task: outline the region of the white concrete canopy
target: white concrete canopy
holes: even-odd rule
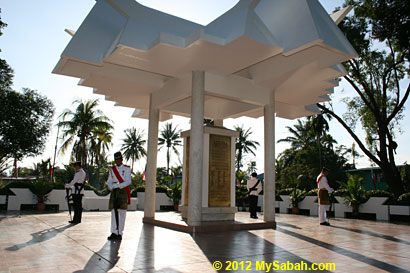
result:
[[[161,12],[143,6],[133,0],[99,0],[77,31],[67,31],[72,37],[53,72],[59,74],[80,78],[79,84],[94,88],[95,93],[101,94],[118,105],[135,108],[134,117],[149,118],[147,174],[144,221],[150,222],[155,216],[155,178],[158,129],[158,122],[170,119],[174,115],[191,117],[191,125],[188,218],[188,226],[201,226],[201,184],[203,173],[203,118],[215,119],[221,127],[224,119],[245,116],[257,118],[263,116],[265,131],[265,150],[264,219],[269,225],[275,222],[275,142],[275,116],[292,119],[318,113],[317,102],[327,101],[337,83],[337,78],[346,74],[341,63],[358,55],[334,23],[347,14],[345,10],[330,17],[317,0],[241,0],[231,9],[209,24],[204,26]]]
[[[160,121],[171,119],[173,115],[191,116],[191,73],[198,70],[205,71],[205,100],[204,117],[221,120],[243,116],[261,117],[271,92],[275,89],[275,107],[277,116],[291,119],[318,113],[315,103],[329,100],[328,95],[337,84],[332,80],[346,73],[340,63],[357,56],[356,52],[317,0],[242,0],[230,10],[209,24],[204,26],[146,7],[133,0],[98,0],[78,30],[68,32],[73,36],[53,72],[59,74],[80,78],[79,84],[94,88],[95,93],[106,95],[107,100],[117,101],[117,105],[135,108],[134,117],[148,118],[149,98],[152,93],[154,107],[161,109]],[[336,21],[345,15],[345,10],[333,16]]]

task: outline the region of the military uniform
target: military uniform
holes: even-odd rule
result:
[[[252,178],[247,181],[247,187],[248,191],[251,190],[257,183],[255,190],[250,191],[249,194],[249,207],[250,217],[255,219],[258,218],[257,215],[257,210],[258,196],[261,191],[262,191],[262,186],[260,181],[258,184],[258,179],[255,177],[250,177]]]
[[[122,164],[119,166],[114,166],[110,169],[108,177],[107,185],[111,192],[110,196],[109,205],[109,209],[111,212],[111,233],[116,235],[122,236],[124,228],[126,216],[126,212],[129,204],[129,189],[128,187],[131,183],[131,170],[129,166],[123,165]],[[120,182],[115,173],[114,167],[117,171],[123,182]],[[116,208],[118,212],[118,230],[117,227],[117,223],[115,213]]]
[[[71,194],[73,202],[74,210],[74,217],[72,221],[69,222],[72,223],[81,223],[82,211],[82,198],[84,194],[84,183],[86,178],[86,174],[84,170],[81,168],[76,171],[76,172],[72,181],[68,184],[66,184],[66,188],[71,188]]]
[[[318,194],[319,214],[319,222],[323,225],[326,221],[326,211],[330,203],[329,193],[331,193],[334,191],[329,185],[326,177],[323,172],[317,177]]]

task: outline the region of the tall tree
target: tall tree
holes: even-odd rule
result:
[[[329,125],[323,114],[319,114],[321,115],[316,115],[308,117],[308,122],[310,126],[310,128],[309,133],[315,137],[318,149],[319,155],[319,168],[320,170],[323,166],[323,162],[322,158],[323,158],[321,149],[322,145],[321,142],[321,138],[326,135],[326,134],[329,130]]]
[[[13,72],[12,68],[8,65],[6,61],[0,58],[0,88],[3,89],[7,89],[11,87],[13,80]],[[3,33],[2,34],[2,29],[6,27],[8,25],[2,21],[1,20],[1,7],[0,9],[0,37]],[[0,51],[1,53],[1,48]]]
[[[381,168],[391,191],[397,196],[404,192],[402,180],[395,161],[395,153],[398,145],[395,140],[398,130],[404,107],[410,92],[410,84],[403,88],[403,79],[407,77],[410,69],[409,64],[410,46],[408,33],[410,16],[409,10],[410,6],[409,1],[377,0],[373,1],[363,0],[348,0],[347,3],[355,5],[355,16],[349,17],[342,23],[341,27],[356,50],[359,54],[358,58],[349,61],[344,64],[349,74],[343,78],[351,85],[357,96],[346,100],[348,111],[345,115],[341,116],[337,114],[330,108],[324,105],[318,104],[322,111],[331,115],[348,131],[365,155]],[[361,141],[354,130],[355,126],[359,119],[366,133],[366,139]],[[377,46],[372,45],[377,42]],[[383,49],[379,48],[384,45]]]
[[[180,135],[181,131],[177,129],[178,125],[174,128],[172,124],[173,123],[166,123],[165,125],[160,132],[160,136],[158,138],[159,151],[162,147],[167,147],[167,173],[169,176],[169,166],[171,155],[171,150],[174,151],[179,157],[179,151],[178,153],[177,147],[182,145],[181,143],[181,139]]]
[[[234,128],[238,133],[239,131],[239,136],[236,140],[236,146],[235,144],[236,152],[236,172],[240,172],[241,170],[243,157],[244,155],[249,153],[255,156],[255,152],[257,148],[260,144],[256,141],[250,140],[250,136],[253,132],[252,133],[251,128],[245,129],[243,125],[241,126],[234,126]]]
[[[123,140],[122,138],[123,143],[121,147],[121,151],[122,151],[126,160],[130,160],[130,158],[132,162],[131,166],[131,170],[133,171],[134,163],[137,160],[141,159],[141,158],[146,156],[146,151],[144,147],[146,140],[142,139],[144,138],[144,132],[138,130],[134,127],[125,130],[124,131],[124,132],[126,136]]]
[[[293,182],[292,178],[298,177],[299,186],[305,189],[310,189],[316,187],[315,179],[319,172],[320,174],[321,168],[318,163],[318,159],[321,155],[328,168],[332,170],[329,179],[335,187],[336,181],[345,179],[344,170],[347,160],[333,149],[336,142],[332,136],[324,131],[320,136],[320,140],[316,141],[318,135],[314,133],[314,129],[311,123],[311,119],[301,120],[300,119],[294,127],[287,127],[292,136],[288,136],[287,138],[278,140],[278,142],[287,142],[291,144],[290,148],[284,150],[278,157],[276,161],[276,179],[280,182],[280,186],[289,187]],[[320,149],[316,146],[320,144]]]
[[[12,84],[13,76],[13,71],[6,61],[0,58],[0,90],[4,91],[10,88]],[[1,152],[0,153],[0,174],[2,173],[11,167],[11,159],[9,154],[7,154],[3,151]],[[1,18],[1,7],[0,10],[0,37],[3,33],[2,32],[2,30],[8,25],[2,21]],[[1,53],[1,48],[0,51]]]
[[[109,118],[105,116],[103,112],[97,108],[99,104],[99,100],[89,100],[85,102],[76,99],[72,104],[78,104],[74,112],[68,109],[65,110],[60,116],[61,120],[58,124],[63,130],[62,139],[63,137],[63,144],[61,145],[60,152],[65,153],[68,148],[74,143],[72,154],[74,159],[82,162],[83,166],[87,166],[88,161],[89,147],[91,146],[91,142],[95,141],[97,143],[96,139],[100,137],[103,138],[107,135],[110,135],[113,127]]]
[[[0,155],[5,155],[14,158],[15,176],[17,175],[17,162],[27,156],[35,156],[41,153],[44,149],[47,137],[49,133],[54,111],[54,107],[51,101],[44,96],[40,95],[37,91],[26,88],[23,88],[23,92],[21,93],[8,89],[0,89]]]
[[[286,126],[287,129],[291,135],[283,139],[280,139],[276,142],[281,143],[289,143],[293,149],[299,150],[309,144],[312,140],[311,136],[309,134],[309,127],[303,120],[299,119],[298,119],[296,124],[292,127],[290,126]]]
[[[108,151],[110,146],[112,145],[112,141],[113,135],[111,131],[107,131],[103,129],[98,129],[94,131],[93,130],[89,143],[89,158],[92,166],[94,163],[98,166],[100,166],[102,161],[105,160],[106,152]]]

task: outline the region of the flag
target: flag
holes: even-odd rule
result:
[[[146,165],[144,170],[142,180],[145,181],[146,181],[146,171],[147,165]]]

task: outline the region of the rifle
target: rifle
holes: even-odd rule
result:
[[[65,197],[67,201],[68,211],[69,211],[70,221],[72,221],[71,209],[70,198],[71,195],[69,193],[70,189],[66,188],[66,197]]]
[[[329,213],[327,216],[328,223],[330,224],[330,213],[332,212],[333,202],[334,196],[334,192],[332,192],[329,198],[330,202]]]

